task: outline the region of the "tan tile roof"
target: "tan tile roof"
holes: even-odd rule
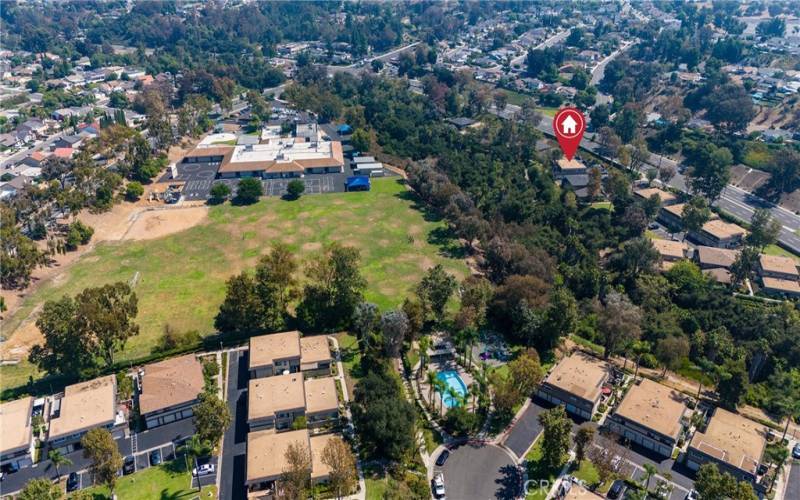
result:
[[[338,401],[335,380],[333,377],[318,378],[305,380],[304,384],[305,390],[305,398],[306,412],[311,413],[326,412],[338,409]]]
[[[201,362],[193,354],[190,354],[147,365],[143,368],[144,372],[142,379],[142,392],[139,397],[140,413],[145,414],[186,403],[195,400],[204,387],[204,380]]]
[[[556,163],[560,170],[577,170],[586,168],[584,164],[578,160],[573,158],[572,160],[568,160],[563,157],[557,160]]]
[[[732,266],[740,252],[737,250],[725,249],[706,246],[698,246],[696,252],[697,258],[700,263],[709,266],[728,268]]]
[[[0,404],[0,428],[3,432],[0,435],[0,454],[15,451],[30,446],[32,438],[31,419],[31,414],[33,403],[33,398],[29,396],[24,398]]]
[[[250,380],[248,389],[248,421],[252,421],[267,417],[272,417],[278,412],[305,408],[305,400],[303,378],[301,373],[286,374]]]
[[[221,156],[229,156],[233,152],[234,148],[233,146],[212,146],[208,147],[198,147],[187,153],[184,157],[198,157]]]
[[[763,288],[768,291],[772,291],[796,294],[800,294],[800,284],[795,280],[787,280],[768,277],[762,277]]]
[[[767,272],[798,275],[797,265],[795,260],[790,257],[761,254],[759,261],[761,269]]]
[[[116,415],[116,379],[114,374],[66,387],[64,396],[61,401],[60,416],[50,421],[49,440],[113,423]]]
[[[592,402],[599,396],[603,382],[608,378],[609,368],[605,362],[581,352],[577,352],[563,359],[557,364],[546,378],[545,383]]]
[[[712,278],[721,284],[730,284],[732,281],[732,276],[730,272],[726,269],[722,268],[703,269],[703,274]]]
[[[720,220],[711,220],[703,224],[702,231],[707,233],[720,240],[737,236],[743,236],[746,234],[746,230],[740,226]]]
[[[323,451],[329,442],[334,439],[341,439],[337,434],[323,434],[310,437],[310,443],[312,458],[312,480],[318,480],[327,478],[330,473],[330,467],[324,463],[323,464],[322,457]]]
[[[299,443],[309,449],[309,434],[307,429],[276,433],[273,429],[254,432],[249,432],[247,439],[247,464],[246,481],[249,483],[274,480],[281,476],[287,466],[285,455],[290,445],[294,443]]]
[[[667,212],[678,218],[681,218],[683,210],[686,204],[681,203],[679,204],[661,207],[663,208],[661,209]]]
[[[614,413],[635,423],[669,437],[677,438],[681,427],[681,419],[686,409],[683,395],[676,391],[648,379],[642,379],[638,385],[634,384],[629,390]]]
[[[274,364],[275,360],[279,360],[295,358],[300,358],[301,354],[300,349],[300,332],[296,331],[291,331],[287,332],[277,333],[250,338],[249,361],[249,368],[253,369]]]
[[[766,445],[766,440],[764,426],[739,415],[718,407],[711,418],[705,433],[696,432],[691,441],[691,447],[717,459],[749,473],[755,474]]]
[[[316,335],[314,336],[305,336],[300,338],[301,362],[302,364],[315,363],[322,361],[328,361],[332,359],[328,339],[326,335]]]
[[[596,494],[574,483],[570,490],[562,500],[594,500],[603,499],[603,497]]]
[[[661,239],[652,239],[651,241],[654,247],[663,258],[681,259],[686,257],[686,253],[688,249],[688,245],[684,242]]]
[[[676,200],[677,198],[674,194],[657,188],[647,188],[634,191],[634,194],[644,199],[649,199],[651,196],[656,195],[660,198],[659,199],[662,204]]]

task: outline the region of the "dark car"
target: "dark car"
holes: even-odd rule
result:
[[[795,445],[792,450],[792,454],[793,458],[798,459],[800,459],[800,443],[799,443]]]
[[[133,457],[128,457],[127,459],[126,457],[123,467],[123,475],[127,475],[131,474],[136,471],[135,470],[135,461]]]
[[[69,474],[66,485],[66,491],[71,492],[77,490],[79,486],[79,476],[75,471]]]
[[[155,466],[159,465],[162,461],[160,450],[153,450],[149,455],[149,462],[151,466]]]
[[[436,461],[436,465],[441,467],[442,466],[443,466],[449,457],[450,453],[446,448],[438,457]]]
[[[626,488],[624,481],[620,480],[615,480],[608,492],[607,498],[614,499],[622,498],[623,493],[625,492]]]

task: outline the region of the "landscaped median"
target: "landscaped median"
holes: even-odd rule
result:
[[[150,500],[158,498],[193,498],[210,499],[217,498],[217,491],[216,486],[205,486],[200,493],[192,484],[191,472],[187,467],[185,459],[181,456],[174,460],[118,479],[114,493],[120,500]],[[95,500],[106,500],[111,498],[108,488],[99,486],[81,490],[79,498],[85,498],[89,495]]]

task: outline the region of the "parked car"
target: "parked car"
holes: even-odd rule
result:
[[[450,450],[445,449],[438,457],[436,461],[436,465],[440,467],[444,465],[449,457],[450,452],[448,451]]]
[[[622,498],[625,491],[627,489],[624,481],[620,480],[615,480],[608,492],[607,498],[614,499]]]
[[[150,452],[149,457],[149,462],[151,466],[156,466],[162,463],[162,459],[160,450],[157,449]]]
[[[440,473],[436,474],[432,480],[432,487],[433,493],[435,498],[440,499],[445,498],[445,488],[444,484],[443,475]]]
[[[795,445],[792,450],[792,454],[793,458],[798,459],[800,459],[800,443],[799,443]]]
[[[131,474],[136,471],[135,470],[135,461],[133,457],[128,457],[130,458],[126,458],[123,467],[123,475],[127,475]]]
[[[208,463],[207,464],[203,464],[193,469],[192,474],[197,477],[215,473],[215,468],[214,464]]]
[[[71,492],[77,490],[79,486],[79,476],[75,471],[69,474],[66,485],[66,491]]]
[[[688,492],[688,493],[685,498],[685,500],[697,500],[699,499],[699,495],[697,491],[693,489]]]

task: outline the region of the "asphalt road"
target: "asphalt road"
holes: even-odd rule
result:
[[[533,48],[535,50],[539,50],[544,48],[551,47],[557,43],[559,43],[567,37],[572,30],[568,29],[557,33],[551,37],[545,40]],[[527,56],[527,52],[511,60],[511,66],[520,65],[524,62]]]
[[[442,468],[436,467],[434,472],[442,472],[444,476],[446,495],[451,498],[466,500],[512,499],[518,497],[522,488],[522,474],[520,470],[506,451],[495,445],[478,443],[469,443],[452,448],[450,457]]]
[[[787,485],[785,490],[784,499],[788,500],[793,499],[800,499],[800,462],[794,461],[790,468],[787,480]]]
[[[232,424],[227,430],[224,437],[221,464],[219,468],[220,482],[219,496],[221,500],[244,500],[246,496],[245,486],[246,472],[247,404],[248,393],[247,389],[249,380],[248,369],[248,356],[247,351],[229,351],[229,368],[226,395],[227,402],[232,416]]]
[[[538,420],[539,414],[546,409],[532,401],[516,422],[503,443],[520,459],[524,458],[525,454],[530,447],[542,431],[542,427]]]

